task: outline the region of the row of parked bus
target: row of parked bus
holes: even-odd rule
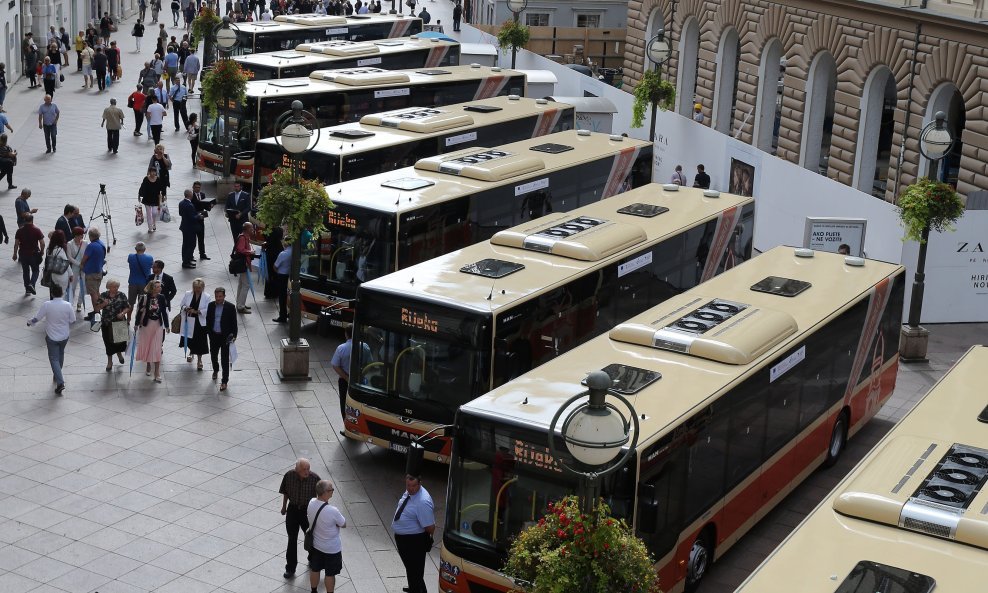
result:
[[[895,388],[905,270],[893,264],[781,246],[753,257],[755,206],[752,198],[651,183],[652,146],[630,138],[575,131],[573,106],[526,98],[523,73],[456,65],[456,44],[407,38],[386,43],[315,36],[280,42],[280,55],[245,55],[241,63],[255,73],[246,104],[233,107],[235,118],[208,122],[204,134],[221,140],[225,120],[236,126],[237,176],[261,189],[274,168],[287,164],[266,127],[297,97],[328,127],[300,165],[302,176],[324,181],[337,208],[327,214],[327,230],[303,252],[303,314],[353,328],[354,345],[345,418],[346,435],[403,453],[415,440],[429,458],[450,465],[439,587],[444,593],[511,590],[517,585],[501,571],[514,536],[541,517],[548,503],[577,490],[576,477],[562,468],[576,464],[548,425],[561,403],[586,389],[580,382],[592,371],[604,370],[640,416],[638,444],[627,464],[604,481],[600,492],[617,516],[625,518],[653,554],[664,591],[695,590],[711,564],[816,467],[835,463],[849,438],[873,417]],[[988,355],[978,348],[828,498],[741,589],[747,591],[892,592],[973,591],[984,560],[982,487],[988,479],[984,403],[972,396],[946,401],[973,392]],[[271,27],[327,27],[322,35],[343,34],[332,25],[305,18]],[[219,150],[204,142],[203,164],[217,161]],[[340,72],[326,59],[358,60]],[[414,23],[398,32],[396,20],[388,38],[414,33]],[[422,439],[444,426],[443,437]]]

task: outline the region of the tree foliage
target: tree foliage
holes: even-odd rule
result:
[[[525,47],[530,39],[530,31],[528,27],[520,23],[513,20],[508,20],[503,23],[496,36],[500,49],[520,49]]]

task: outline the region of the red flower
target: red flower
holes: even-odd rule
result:
[[[561,538],[565,538],[566,537],[566,533],[564,530],[560,529],[558,530],[557,531],[557,536]]]
[[[605,549],[609,549],[609,547],[610,547],[608,543],[604,543],[604,547]]]

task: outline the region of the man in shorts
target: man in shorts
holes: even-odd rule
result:
[[[89,229],[88,235],[90,242],[85,249],[81,263],[81,272],[84,276],[86,291],[90,296],[94,311],[99,298],[100,289],[103,276],[103,269],[107,251],[106,247],[99,238],[101,234],[98,228],[94,227]],[[93,312],[87,316],[87,320],[92,320]]]
[[[87,44],[80,52],[84,82],[82,88],[92,88],[94,82],[93,75],[93,59],[95,55],[95,51]]]

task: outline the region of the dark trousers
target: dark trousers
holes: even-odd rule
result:
[[[197,239],[200,258],[206,256],[204,241],[204,222],[200,221],[198,226],[196,230],[196,235]]]
[[[196,234],[196,230],[182,230],[182,242],[181,251],[183,264],[187,264],[192,263],[194,256],[197,238]]]
[[[150,125],[152,137],[154,145],[156,145],[160,143],[162,129],[163,125],[162,124],[154,125]]]
[[[395,534],[395,539],[398,552],[407,574],[408,584],[408,593],[428,593],[424,580],[425,559],[432,545],[431,538],[424,532],[420,534],[408,535],[401,535]]]
[[[96,69],[95,72],[97,81],[97,85],[99,90],[105,90],[107,70],[103,69],[103,70]]]
[[[39,276],[40,256],[35,256],[24,258],[22,255],[19,260],[22,268],[23,282],[25,288],[30,287],[35,288]]]
[[[43,78],[43,84],[46,94],[54,96],[54,92],[56,87],[56,81],[53,79]]]
[[[279,309],[279,318],[284,319],[288,319],[287,299],[289,275],[275,272],[271,275],[275,285],[274,288],[278,301]]]
[[[299,530],[305,531],[308,527],[308,523],[305,509],[298,508],[290,504],[287,508],[285,523],[288,536],[288,540],[286,552],[286,572],[291,573],[295,572],[297,565],[297,545]]]
[[[210,330],[209,334],[210,356],[213,372],[221,371],[221,383],[227,384],[229,379],[229,371],[230,367],[229,358],[229,345],[227,342],[227,337],[220,333],[216,333]],[[222,368],[220,369],[218,362],[222,364]]]
[[[346,404],[346,400],[348,389],[348,381],[342,378],[338,378],[338,383],[340,402],[341,416],[345,422],[346,417],[345,410]]]
[[[199,143],[198,136],[196,138],[190,141],[191,153],[191,158],[194,167],[197,163],[197,151]]]
[[[134,131],[137,132],[141,132],[143,124],[144,118],[144,114],[143,110],[134,109],[135,122],[135,126]]]
[[[120,129],[114,130],[107,129],[107,143],[108,149],[117,152],[119,147],[120,133]]]
[[[47,125],[43,125],[43,129],[46,146],[47,150],[53,150],[56,148],[57,124]]]
[[[179,121],[180,117],[184,127],[188,128],[188,116],[186,106],[186,101],[172,101],[172,110],[173,112],[175,129],[179,130]]]
[[[6,176],[9,187],[13,187],[13,183],[12,174],[15,166],[8,164],[4,165],[0,165],[0,181],[2,181]]]
[[[82,69],[82,53],[81,51],[77,51],[77,71],[81,71]]]

